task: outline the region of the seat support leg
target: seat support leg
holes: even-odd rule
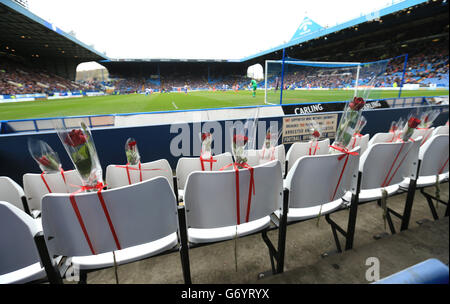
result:
[[[184,205],[180,205],[178,208],[179,227],[180,231],[179,230],[181,244],[179,249],[181,261],[183,276],[185,284],[191,284],[190,264],[189,257],[188,239],[187,234],[187,229],[185,213],[185,209]]]

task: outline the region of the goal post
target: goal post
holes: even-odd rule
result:
[[[371,92],[373,88],[382,86],[387,83],[385,72],[390,59],[364,63],[360,62],[333,62],[307,61],[299,60],[287,57],[283,60],[265,60],[265,104],[284,104],[341,101],[347,101],[357,95],[366,99],[371,98],[375,98],[382,93]]]

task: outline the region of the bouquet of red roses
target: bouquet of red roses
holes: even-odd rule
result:
[[[30,138],[28,140],[28,149],[30,153],[33,158],[37,163],[42,171],[42,172],[47,173],[53,173],[60,172],[61,166],[60,160],[57,153],[45,142],[41,140],[37,140]]]
[[[80,122],[80,128],[76,128],[69,131],[67,128],[60,123],[55,123],[55,128],[61,141],[63,144],[68,154],[81,177],[84,185],[89,189],[96,190],[96,186],[103,183],[102,171],[96,150],[90,130],[84,122]]]
[[[125,151],[127,159],[127,163],[131,165],[137,165],[140,161],[140,155],[137,147],[137,143],[135,139],[133,138],[128,138],[125,144]]]
[[[339,125],[337,129],[335,141],[332,145],[343,149],[348,146],[354,134],[357,127],[358,122],[360,119],[361,113],[365,103],[364,99],[361,97],[354,97],[352,101],[346,104],[345,108],[340,121]]]

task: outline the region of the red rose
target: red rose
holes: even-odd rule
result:
[[[420,124],[421,120],[417,118],[413,117],[411,117],[408,122],[408,127],[411,128],[415,128]]]
[[[50,162],[48,158],[46,156],[42,156],[42,157],[37,160],[43,165],[43,166],[48,167],[50,166]]]
[[[69,132],[65,140],[65,143],[71,146],[75,147],[81,145],[85,143],[87,139],[87,136],[83,133],[81,129],[76,129],[78,130],[73,129],[73,130]]]
[[[358,111],[362,109],[364,107],[365,103],[364,99],[361,97],[354,97],[354,98],[349,104],[350,109],[355,110],[353,111]]]
[[[247,143],[248,139],[249,138],[243,135],[239,134],[236,135],[236,133],[233,138],[233,141],[234,143],[239,142],[243,142],[245,144]]]
[[[271,135],[270,132],[266,134],[266,139],[269,140],[271,139]]]
[[[203,141],[212,134],[208,133],[207,131],[206,133],[202,133],[201,136],[201,140]]]
[[[130,141],[128,144],[129,148],[132,149],[136,146],[137,142],[136,144],[136,141]]]
[[[316,138],[320,137],[320,133],[316,130],[315,130],[312,135]]]

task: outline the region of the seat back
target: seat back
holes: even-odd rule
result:
[[[183,157],[178,160],[176,169],[177,183],[179,189],[184,189],[187,179],[190,173],[197,171],[202,171],[202,168],[200,158],[189,158]],[[225,153],[213,156],[213,160],[216,162],[212,162],[212,171],[217,171],[233,162],[231,153],[227,152]],[[211,162],[204,161],[203,163],[205,171],[211,171]]]
[[[361,156],[359,170],[362,174],[361,190],[382,188],[399,183],[406,177],[415,177],[417,170],[418,156],[420,145],[422,139],[420,136],[415,142],[410,141],[403,143],[399,142],[391,143],[378,143],[369,146],[365,153]]]
[[[362,155],[366,150],[368,146],[369,140],[369,134],[365,134],[367,135],[359,136],[353,136],[351,140],[349,145],[349,149],[353,149],[359,146],[361,149],[360,154]]]
[[[20,209],[20,210],[24,211],[23,203],[21,198],[25,195],[23,189],[14,181],[8,177],[4,176],[0,176],[0,201],[6,201]]]
[[[23,180],[24,190],[29,206],[31,210],[41,210],[41,200],[44,195],[50,193],[45,183],[47,183],[51,193],[70,193],[79,190],[77,186],[81,186],[82,182],[81,178],[76,170],[64,171],[65,182],[61,173],[44,174],[44,175],[33,173],[27,173],[23,175]]]
[[[166,177],[157,177],[143,182],[101,192],[107,213],[104,210],[97,192],[74,194],[72,200],[70,194],[46,194],[42,200],[42,225],[48,249],[51,254],[67,256],[82,256],[91,255],[93,251],[97,254],[118,250],[112,230],[114,230],[121,248],[122,249],[154,241],[176,232],[178,227],[176,201],[175,196]],[[109,215],[113,229],[109,225],[107,214]],[[81,222],[77,215],[77,211],[80,216]],[[88,239],[92,245],[92,252]],[[85,227],[86,235],[82,227]]]
[[[297,142],[292,144],[286,155],[286,157],[288,164],[288,172],[297,160],[302,157],[310,155],[310,147],[312,151],[311,154],[318,155],[324,155],[329,153],[330,140],[328,138],[318,142],[317,151],[315,148],[315,144],[312,148],[310,142]]]
[[[36,263],[40,261],[39,255],[33,238],[39,230],[35,221],[27,214],[18,208],[7,202],[0,201],[0,266],[0,275],[15,271]]]
[[[194,172],[190,174],[186,183],[185,192],[186,215],[188,226],[194,228],[216,228],[235,225],[237,224],[236,172],[233,169],[228,171],[210,172]],[[271,214],[282,207],[282,192],[283,194],[281,163],[275,160],[265,164],[253,167],[254,173],[255,194],[251,198],[251,204],[249,214],[249,221],[257,220]],[[250,171],[246,169],[239,169],[239,214],[240,224],[245,223],[249,196],[250,176]]]
[[[421,136],[422,138],[421,144],[423,145],[429,138],[432,134],[435,128],[433,127],[431,128],[427,128],[425,129],[421,128],[415,129],[411,137],[412,139],[416,140],[417,138]]]
[[[420,148],[419,157],[421,161],[421,165],[419,171],[419,176],[434,176],[440,174],[447,173],[449,170],[449,135],[440,134],[442,135],[434,135]]]
[[[142,181],[148,180],[156,177],[161,176],[166,177],[173,190],[173,175],[171,167],[169,163],[166,159],[162,159],[151,162],[141,163],[141,171],[138,165],[128,165],[128,173],[125,165],[108,165],[106,171],[106,183],[109,189],[112,189],[140,182],[141,180],[141,173],[142,175]]]
[[[283,144],[276,146],[272,152],[270,149],[266,149],[262,148],[263,149],[258,150],[258,154],[259,160],[258,164],[263,164],[268,162],[272,160],[279,160],[281,164],[283,176],[284,176],[285,172],[285,160],[286,162],[285,148]]]
[[[439,135],[444,134],[448,135],[449,133],[449,126],[447,125],[442,126],[437,127],[433,130],[433,134],[431,135]]]
[[[301,208],[317,206],[340,198],[348,191],[356,192],[360,148],[358,147],[351,151],[359,153],[356,155],[348,155],[348,159],[343,153],[322,155],[304,156],[298,159],[293,165],[286,178],[286,184],[290,191],[289,196],[289,206],[293,208]]]
[[[368,146],[373,145],[379,143],[383,143],[392,142],[392,141],[394,137],[394,133],[388,132],[390,133],[376,133],[370,140]]]

